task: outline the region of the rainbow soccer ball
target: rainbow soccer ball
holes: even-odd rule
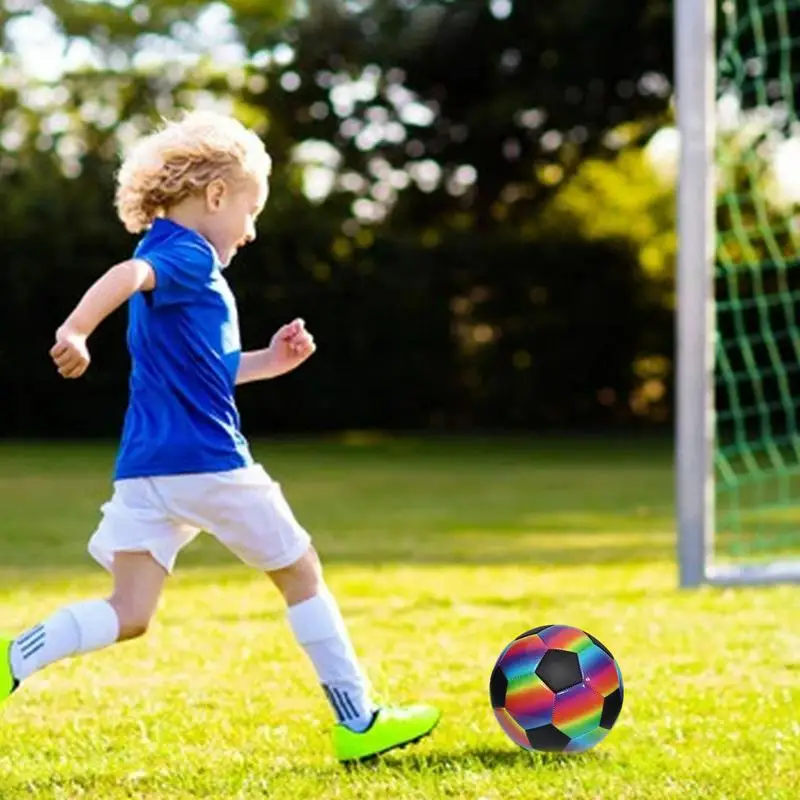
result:
[[[501,727],[515,743],[528,750],[551,752],[582,752],[594,747],[606,736],[616,722],[623,704],[623,682],[620,670],[611,652],[592,635],[574,627],[548,624],[523,633],[508,645],[499,656],[490,678],[490,695],[492,708]]]

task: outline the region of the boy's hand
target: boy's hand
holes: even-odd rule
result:
[[[304,320],[298,318],[280,328],[272,338],[269,349],[272,354],[273,365],[277,367],[285,367],[287,371],[298,366],[315,352],[316,346],[313,336],[306,330]]]
[[[77,378],[84,374],[90,363],[90,357],[87,347],[87,336],[63,327],[56,332],[56,342],[49,352],[60,374],[66,378]]]

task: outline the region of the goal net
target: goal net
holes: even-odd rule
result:
[[[707,402],[714,405],[707,422],[711,453],[705,466],[713,486],[704,496],[704,530],[680,530],[681,537],[697,537],[697,547],[680,550],[683,561],[693,553],[700,563],[680,566],[696,579],[683,582],[750,583],[800,579],[800,117],[800,0],[727,0],[715,4],[716,52],[710,126],[712,147],[711,192],[713,211],[708,313],[714,334],[708,368]]]

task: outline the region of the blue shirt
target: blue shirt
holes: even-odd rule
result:
[[[129,302],[128,346],[132,361],[129,399],[114,479],[226,471],[253,464],[249,449],[242,432],[234,394],[241,349],[236,301],[222,273],[220,262],[209,242],[198,233],[165,219],[157,219],[138,245],[133,257],[148,262],[155,272],[156,284],[152,291],[136,293]]]

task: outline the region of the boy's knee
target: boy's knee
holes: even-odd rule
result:
[[[287,567],[268,573],[273,582],[282,594],[289,605],[294,605],[310,598],[319,593],[323,583],[321,563],[314,547],[312,545],[300,559]]]
[[[118,641],[123,641],[138,638],[146,634],[148,630],[151,619],[151,615],[146,611],[124,603],[116,602],[113,597],[109,602],[114,608],[117,614],[119,627],[119,632]]]
[[[120,629],[119,640],[122,641],[138,638],[146,634],[149,627],[149,620],[135,620],[124,623],[120,621]]]

